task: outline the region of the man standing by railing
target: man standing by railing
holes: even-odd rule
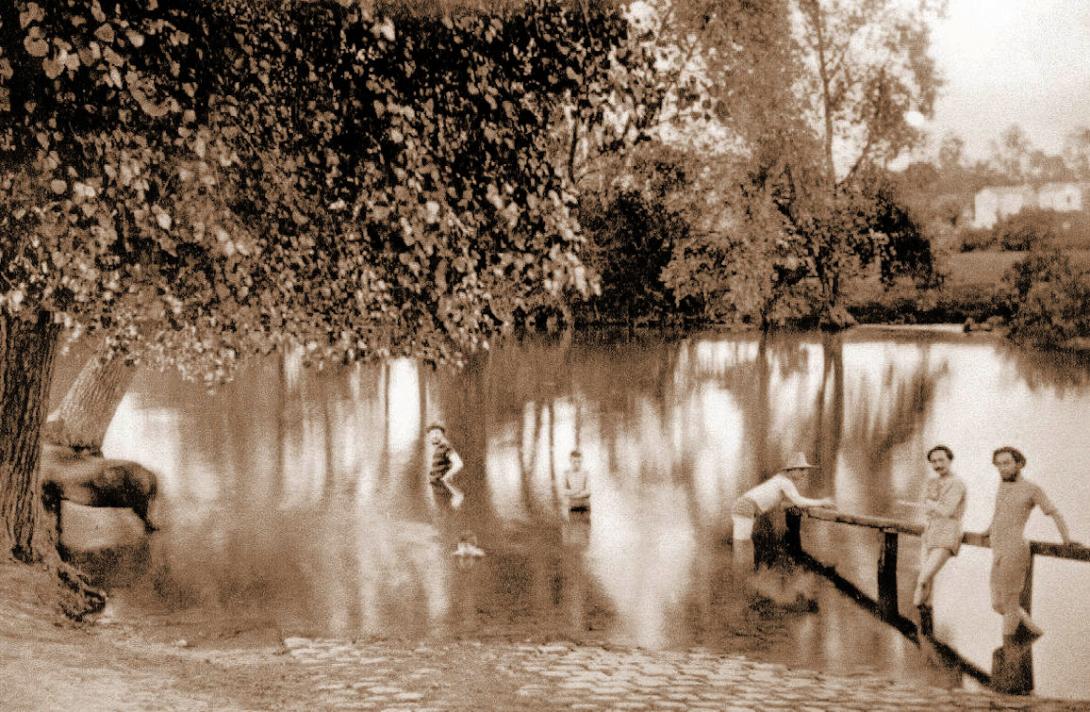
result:
[[[1040,507],[1045,514],[1052,517],[1065,545],[1073,543],[1063,517],[1039,486],[1022,478],[1021,473],[1026,463],[1026,457],[1016,448],[1005,446],[994,450],[993,463],[1001,477],[992,522],[984,534],[990,538],[993,557],[990,584],[993,609],[1003,616],[1003,636],[1014,636],[1020,622],[1034,639],[1044,633],[1032,620],[1020,600],[1030,566],[1031,556],[1030,543],[1024,538],[1023,531],[1034,506]]]

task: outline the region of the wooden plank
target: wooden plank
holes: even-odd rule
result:
[[[793,512],[817,520],[878,529],[916,536],[922,535],[924,525],[882,517],[848,513],[826,508],[811,508],[807,509],[791,508],[787,512]],[[1031,546],[1032,554],[1069,560],[1090,561],[1090,547],[1077,544],[1066,545],[1048,542],[1032,541]],[[964,534],[962,540],[964,544],[986,548],[990,548],[990,539],[978,533],[969,532]]]
[[[895,531],[901,533],[919,536],[923,531],[923,525],[868,515],[852,514],[824,508],[812,508],[807,510],[800,510],[807,516],[814,519],[879,529]]]
[[[797,557],[798,561],[810,570],[829,580],[837,590],[851,598],[862,608],[891,625],[913,642],[919,642],[919,635],[916,624],[898,613],[891,618],[883,616],[877,603],[848,580],[839,574],[834,566],[825,564],[803,550]],[[990,684],[990,675],[958,654],[955,650],[938,640],[930,639],[927,644],[940,656],[943,663],[957,669],[985,685]]]
[[[1067,545],[1045,542],[1033,541],[1031,544],[1031,552],[1036,555],[1045,556],[1070,560],[1086,561],[1090,561],[1090,547],[1074,544]]]

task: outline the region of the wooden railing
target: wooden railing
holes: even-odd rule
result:
[[[1033,688],[1032,657],[1028,645],[1018,647],[1007,640],[994,656],[991,674],[984,672],[943,643],[933,639],[929,620],[921,616],[921,628],[898,611],[897,563],[899,552],[899,535],[922,536],[924,525],[869,515],[852,514],[824,508],[801,509],[791,508],[786,511],[786,548],[793,556],[828,578],[840,589],[915,640],[925,637],[935,646],[938,653],[970,675],[1005,692],[1026,693]],[[802,544],[801,525],[803,516],[816,520],[874,529],[882,535],[876,564],[878,597],[875,601],[837,572],[833,566],[826,565],[805,551]],[[1032,600],[1033,559],[1038,556],[1090,562],[1090,547],[1074,544],[1065,545],[1032,540],[1030,564],[1021,602],[1024,609],[1030,612]],[[990,548],[990,539],[978,533],[965,533],[961,541],[967,545]]]

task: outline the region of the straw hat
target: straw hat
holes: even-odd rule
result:
[[[781,471],[795,469],[816,469],[816,466],[809,463],[805,455],[801,450],[793,455],[791,459],[781,468]]]

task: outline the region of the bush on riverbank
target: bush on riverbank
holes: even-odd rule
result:
[[[900,281],[888,290],[863,287],[856,289],[848,305],[850,313],[861,323],[880,323],[891,324],[983,322],[992,317],[1000,317],[1009,325],[1009,335],[1015,340],[1039,346],[1085,348],[1090,342],[1090,270],[1076,255],[1053,250],[1034,250],[1008,268],[997,284],[948,279],[939,288],[918,289],[909,281]]]
[[[970,252],[988,250],[1021,251],[1050,248],[1071,250],[1090,249],[1090,216],[1081,212],[1062,212],[1044,209],[1028,208],[1015,214],[1004,217],[991,228],[969,228],[961,231],[958,246],[960,252]]]
[[[1056,251],[1032,252],[1009,270],[1004,280],[1003,295],[1010,313],[1009,324],[1012,338],[1034,344],[1050,346],[1069,344],[1076,339],[1090,339],[1090,269],[1075,264],[1069,255]]]
[[[982,322],[993,316],[1007,316],[1008,306],[1000,293],[994,288],[982,285],[948,284],[935,288],[919,289],[913,285],[901,283],[886,291],[854,295],[848,302],[848,310],[860,324],[962,323],[969,319]]]

